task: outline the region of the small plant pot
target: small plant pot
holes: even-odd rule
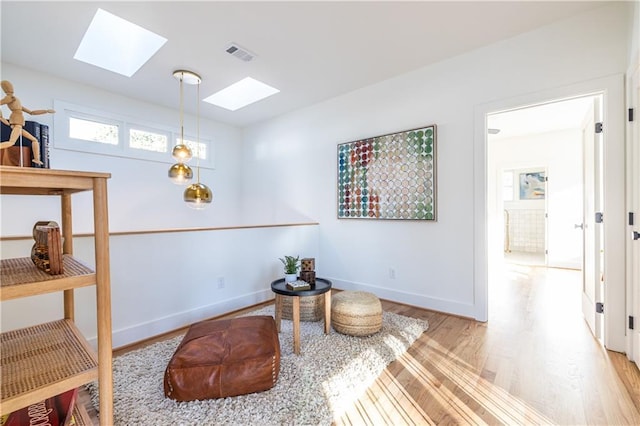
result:
[[[293,282],[297,281],[297,274],[293,273],[295,274],[285,274],[285,282]]]

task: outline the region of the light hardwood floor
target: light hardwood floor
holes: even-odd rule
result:
[[[429,320],[430,327],[401,358],[393,362],[352,408],[335,419],[337,425],[384,424],[481,424],[640,425],[640,370],[623,355],[605,350],[590,334],[580,311],[580,273],[576,271],[512,265],[505,265],[490,283],[490,319],[485,323],[385,301],[382,307],[388,311]],[[123,351],[141,346],[136,345]]]

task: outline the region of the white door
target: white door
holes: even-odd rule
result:
[[[602,228],[603,224],[596,221],[596,212],[602,212],[601,204],[602,198],[602,133],[596,133],[596,123],[601,122],[600,97],[594,97],[593,109],[588,113],[583,126],[583,180],[583,251],[583,277],[582,308],[585,319],[595,337],[603,341],[603,327],[604,323],[603,314],[596,312],[596,303],[604,303],[602,287]]]
[[[633,232],[640,233],[640,116],[640,107],[640,66],[634,74],[632,81],[632,104],[635,108],[636,117],[632,123],[631,132],[631,155],[632,159],[630,188],[631,192],[631,204],[630,209],[634,214],[634,225],[631,227],[630,238],[632,238],[631,247],[631,279],[632,305],[630,314],[635,318],[634,330],[628,330],[631,334],[631,359],[640,367],[640,239],[633,239],[638,235]]]

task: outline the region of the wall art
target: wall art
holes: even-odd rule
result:
[[[419,220],[435,221],[437,217],[436,178],[436,125],[339,144],[337,148],[337,210],[338,218]]]
[[[519,180],[519,196],[520,200],[528,200],[545,199],[545,174],[544,170],[539,172],[534,172],[520,173]]]

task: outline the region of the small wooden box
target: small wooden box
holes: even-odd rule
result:
[[[0,150],[0,165],[13,166],[29,167],[33,167],[31,147],[27,146],[19,147],[21,146],[10,146],[10,147]]]
[[[315,269],[315,258],[305,258],[301,259],[301,271],[314,271]]]
[[[314,286],[315,282],[316,275],[315,271],[301,271],[300,274],[300,279]]]
[[[58,275],[63,273],[62,246],[62,242],[59,228],[55,222],[39,222],[34,226],[33,235],[35,241],[31,253],[31,258],[36,267],[52,275]],[[40,225],[45,223],[47,225]]]

